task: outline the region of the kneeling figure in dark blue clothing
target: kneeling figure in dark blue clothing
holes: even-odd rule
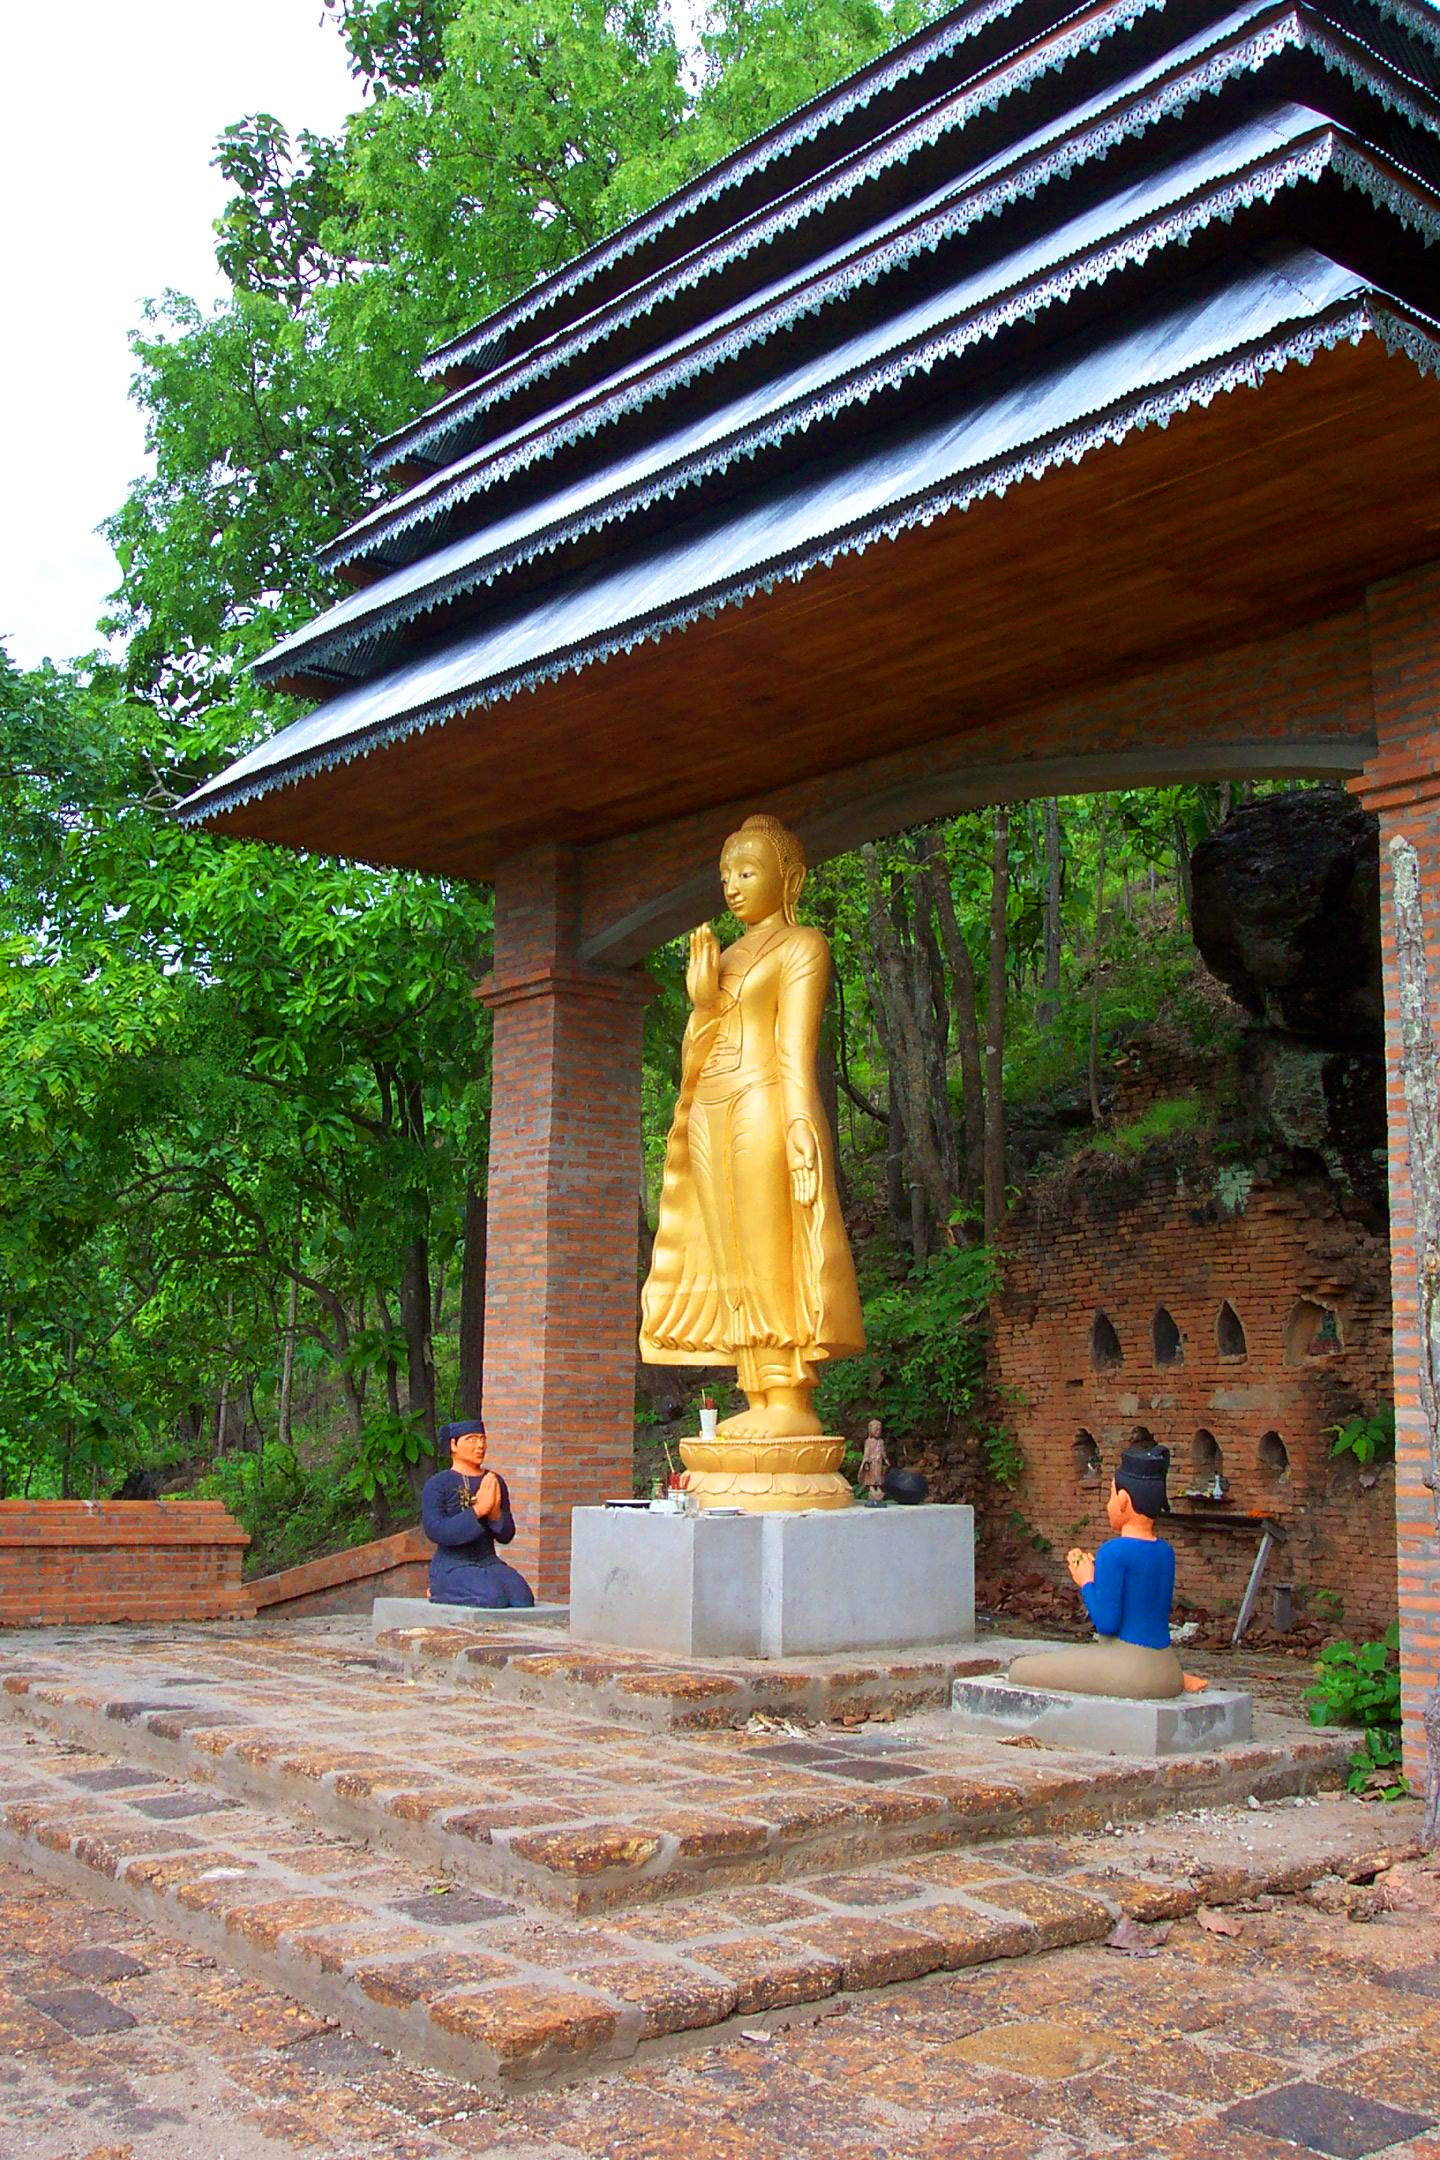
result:
[[[429,1567],[429,1595],[432,1602],[495,1609],[533,1607],[535,1600],[529,1585],[515,1569],[498,1557],[494,1547],[512,1542],[516,1531],[505,1479],[484,1467],[487,1444],[483,1424],[477,1419],[444,1426],[441,1437],[450,1444],[452,1467],[429,1478],[422,1492],[421,1511],[423,1531],[438,1548]]]

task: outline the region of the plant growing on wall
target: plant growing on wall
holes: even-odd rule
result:
[[[1384,1407],[1367,1417],[1356,1415],[1327,1428],[1333,1436],[1330,1452],[1331,1460],[1348,1456],[1363,1466],[1393,1460],[1395,1453],[1395,1415],[1392,1407]]]

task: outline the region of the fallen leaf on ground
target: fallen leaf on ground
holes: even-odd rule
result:
[[[756,2045],[767,2046],[772,2043],[774,2036],[770,2031],[763,2029],[742,2029],[741,2038],[745,2041]]]
[[[1209,1908],[1201,1908],[1196,1915],[1200,1927],[1211,1934],[1232,1938],[1239,1938],[1245,1933],[1242,1923],[1225,1913]]]
[[[1156,1956],[1169,1937],[1170,1927],[1169,1922],[1147,1927],[1125,1914],[1105,1940],[1105,1946],[1129,1955],[1145,1957]]]
[[[1022,1734],[1002,1738],[999,1743],[1003,1746],[1030,1749],[1044,1749],[1047,1744],[1029,1735]]]

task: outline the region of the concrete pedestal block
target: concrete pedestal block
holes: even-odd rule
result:
[[[563,1604],[538,1604],[531,1608],[486,1608],[437,1602],[422,1598],[377,1596],[372,1604],[372,1633],[377,1635],[385,1630],[448,1625],[471,1627],[499,1624],[555,1627],[564,1625],[570,1608]]]
[[[577,1639],[683,1656],[775,1658],[890,1649],[968,1640],[974,1633],[973,1510],[966,1505],[762,1515],[667,1515],[638,1510],[576,1509],[572,1517],[571,1632]]]
[[[1067,1693],[1015,1685],[1001,1678],[957,1679],[952,1691],[952,1711],[961,1729],[1000,1738],[1021,1734],[1075,1750],[1146,1757],[1205,1752],[1250,1740],[1252,1729],[1252,1697],[1246,1692],[1212,1689],[1158,1701]]]

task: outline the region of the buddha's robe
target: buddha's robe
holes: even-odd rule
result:
[[[819,930],[784,924],[742,937],[720,955],[720,998],[710,1010],[693,1012],[685,1035],[680,1093],[668,1143],[653,1260],[642,1301],[641,1355],[648,1363],[733,1364],[747,1394],[812,1381],[817,1364],[864,1348],[859,1298],[836,1185],[831,1132],[816,1078],[816,1055],[830,969],[829,947]],[[793,1200],[786,1135],[802,1123],[816,1138],[819,1192],[810,1207]]]

